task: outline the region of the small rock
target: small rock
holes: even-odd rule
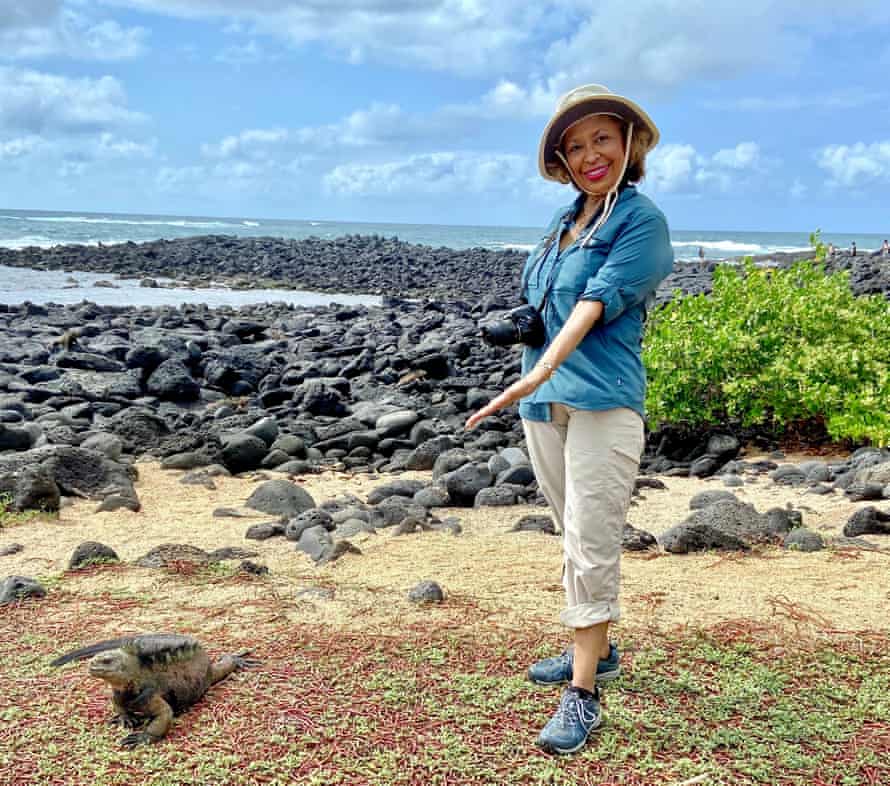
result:
[[[789,532],[784,538],[783,545],[786,549],[810,552],[821,550],[825,548],[825,544],[823,538],[818,533],[803,527],[796,527]]]
[[[121,494],[110,494],[104,498],[94,512],[112,512],[122,509],[126,509],[137,513],[141,509],[141,505],[137,497]]]
[[[544,515],[526,515],[519,519],[510,530],[514,532],[541,532],[548,535],[556,535],[558,534],[554,521],[550,516]]]
[[[256,563],[249,560],[244,560],[238,566],[240,571],[253,575],[260,576],[268,575],[270,571],[266,565]]]
[[[698,510],[706,507],[720,500],[726,499],[738,501],[737,497],[733,493],[726,491],[714,489],[710,489],[699,492],[692,497],[689,502],[689,510]]]
[[[423,488],[416,493],[413,498],[413,502],[426,508],[432,508],[445,507],[449,506],[451,501],[447,489],[437,485],[434,485]]]
[[[38,581],[32,578],[17,575],[13,575],[6,578],[0,585],[0,606],[30,597],[42,597],[46,595],[46,590]]]
[[[216,490],[216,485],[209,474],[198,469],[197,471],[189,472],[183,475],[179,480],[180,483],[186,485],[196,485],[201,486],[209,490]]]
[[[267,522],[255,524],[249,527],[244,536],[245,539],[260,540],[265,540],[277,536],[285,535],[285,525],[279,521],[274,522]]]
[[[70,558],[68,566],[68,570],[76,570],[90,566],[94,564],[111,564],[120,562],[119,558],[115,551],[110,547],[101,543],[93,541],[87,541],[78,545]]]
[[[408,595],[409,601],[415,603],[440,603],[444,601],[444,594],[442,589],[436,582],[429,580],[424,580],[411,589]]]
[[[511,488],[506,486],[496,486],[481,489],[477,494],[475,500],[474,507],[478,508],[483,507],[498,507],[511,506],[515,504],[517,499],[515,491]]]
[[[212,516],[216,518],[249,518],[252,514],[233,508],[225,507],[220,507],[213,510]]]

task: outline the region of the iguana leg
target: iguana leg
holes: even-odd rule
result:
[[[112,702],[114,711],[114,715],[107,721],[109,725],[119,725],[123,728],[132,729],[138,727],[141,723],[141,719],[127,710],[118,691],[114,691],[112,697]]]
[[[235,671],[245,668],[247,668],[261,664],[261,660],[245,657],[251,653],[248,649],[235,655],[229,654],[221,656],[218,660],[211,664],[210,671],[210,684],[214,684]]]
[[[133,733],[124,738],[120,743],[125,747],[134,747],[140,744],[153,744],[165,736],[169,729],[173,718],[173,711],[169,704],[159,695],[155,694],[147,703],[145,713],[152,719],[143,731]]]

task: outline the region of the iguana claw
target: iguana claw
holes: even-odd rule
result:
[[[113,726],[119,726],[126,729],[134,729],[141,725],[141,721],[133,716],[122,714],[112,715],[107,721],[107,724]]]
[[[152,744],[157,742],[160,738],[147,732],[135,732],[124,737],[121,741],[122,747],[133,748],[141,744]]]

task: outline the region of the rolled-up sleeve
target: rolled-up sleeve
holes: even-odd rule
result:
[[[672,270],[674,257],[667,224],[661,215],[648,215],[635,220],[631,219],[627,227],[618,235],[602,267],[589,280],[579,299],[590,301],[600,301],[604,305],[602,322],[608,324],[655,292],[659,284]]]

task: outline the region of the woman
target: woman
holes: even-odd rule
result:
[[[541,348],[524,347],[522,378],[466,421],[471,430],[481,420],[518,400],[528,449],[539,485],[564,535],[564,584],[567,604],[560,621],[574,631],[574,647],[530,667],[530,679],[543,684],[568,683],[557,710],[538,737],[538,744],[548,752],[569,753],[579,750],[602,721],[597,684],[616,678],[620,671],[618,650],[608,639],[609,624],[619,618],[619,567],[623,526],[644,444],[645,376],[640,352],[646,309],[660,283],[673,269],[673,253],[665,218],[655,205],[632,185],[644,176],[646,154],[658,143],[659,131],[645,112],[633,102],[598,85],[583,85],[564,96],[545,129],[539,146],[539,170],[546,179],[574,186],[579,193],[573,204],[557,212],[543,240],[529,257],[522,276],[522,296],[542,313],[548,340]]]

